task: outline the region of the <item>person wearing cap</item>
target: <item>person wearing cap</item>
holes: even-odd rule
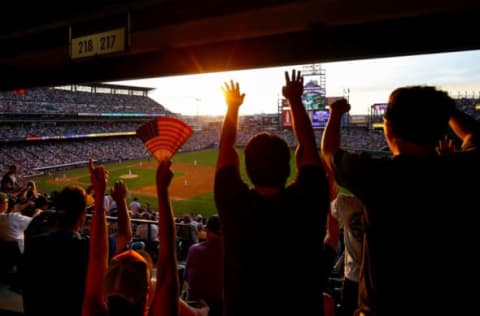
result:
[[[207,316],[209,308],[205,305],[201,308],[192,308],[179,298],[179,291],[176,254],[175,229],[168,191],[173,174],[170,168],[171,164],[169,160],[159,162],[156,175],[159,216],[159,239],[160,243],[157,264],[157,273],[155,286],[152,282],[152,261],[149,255],[143,251],[128,250],[113,257],[110,264],[108,258],[107,228],[106,213],[103,202],[103,198],[106,188],[107,174],[103,166],[94,166],[91,160],[89,165],[91,180],[96,193],[95,204],[95,211],[92,219],[90,244],[86,285],[82,311],[82,316],[114,316],[118,315],[139,316],[149,315],[154,316]],[[116,182],[112,190],[112,196],[126,196],[126,188],[124,182]]]
[[[349,111],[350,106],[345,98],[331,104],[331,114],[324,132],[321,147],[322,155],[334,172],[337,183],[347,189],[364,203],[364,227],[363,252],[360,277],[357,315],[467,315],[478,308],[478,303],[473,296],[476,291],[469,290],[476,279],[473,273],[463,275],[460,271],[465,271],[463,255],[478,248],[478,228],[476,222],[469,219],[478,207],[478,187],[474,185],[480,177],[479,125],[469,116],[457,109],[455,102],[447,93],[430,86],[406,86],[394,90],[390,95],[384,119],[384,135],[392,155],[388,158],[376,158],[364,153],[354,153],[341,148],[341,116]],[[436,152],[437,143],[448,133],[455,134],[462,143],[462,151],[441,155]],[[430,268],[425,269],[422,263],[430,263]]]

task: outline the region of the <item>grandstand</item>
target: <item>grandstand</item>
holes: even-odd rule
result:
[[[457,107],[468,114],[475,118],[476,120],[480,120],[480,92],[477,97],[473,92],[469,97],[468,93],[463,95],[459,93],[458,93],[454,96],[453,96],[457,104]]]
[[[0,93],[0,152],[3,158],[0,165],[3,171],[9,163],[20,165],[20,176],[31,176],[47,170],[76,166],[81,161],[86,161],[90,157],[102,157],[102,161],[113,161],[148,157],[141,142],[135,136],[135,129],[145,121],[157,116],[177,116],[147,96],[151,88],[101,84],[74,85],[51,88],[24,89]]]
[[[174,116],[180,118],[193,127],[195,132],[180,151],[195,151],[215,147],[217,144],[223,116],[182,116],[172,112],[148,97],[149,88],[114,85],[93,84],[91,85],[74,85],[51,88],[37,88],[4,92],[0,92],[0,154],[3,158],[0,162],[0,170],[7,170],[8,165],[15,164],[19,166],[19,176],[26,177],[63,170],[83,165],[91,157],[97,157],[102,162],[112,162],[146,158],[151,157],[135,134],[136,129],[145,121],[160,116]],[[346,148],[358,150],[380,151],[386,149],[386,145],[382,132],[385,103],[376,103],[371,106],[370,113],[365,115],[349,115],[342,131],[342,140]],[[291,129],[284,125],[282,112],[272,114],[265,114],[239,117],[241,129],[236,146],[243,147],[251,136],[260,131],[272,131],[282,136],[293,149],[296,145]],[[455,98],[458,108],[480,120],[480,98],[474,95],[459,94]],[[315,129],[317,141],[321,138],[322,129]]]
[[[94,84],[92,85],[75,85],[56,88],[38,88],[0,93],[0,155],[5,158],[0,162],[0,170],[6,170],[9,164],[19,165],[19,176],[26,177],[76,167],[83,164],[91,157],[96,157],[102,162],[112,162],[151,157],[135,134],[135,130],[145,121],[160,116],[178,116],[194,128],[195,132],[180,151],[193,151],[214,147],[218,139],[223,116],[210,117],[206,116],[182,116],[171,112],[148,96],[149,88]],[[240,121],[241,130],[237,145],[242,148],[251,136],[260,131],[274,131],[280,134],[293,149],[296,145],[291,129],[282,127],[280,113],[249,116],[241,116]],[[362,130],[345,132],[346,142],[350,148],[365,148],[375,151],[384,146],[375,134],[369,134]],[[318,140],[321,136],[321,130],[316,130]]]
[[[149,88],[102,84],[74,85],[51,88],[39,88],[0,92],[0,155],[5,158],[0,161],[0,170],[6,170],[11,163],[19,166],[19,177],[26,177],[76,167],[84,164],[91,157],[97,158],[102,162],[110,162],[130,160],[150,157],[143,144],[136,136],[135,131],[144,122],[158,116],[170,116],[181,117],[177,114],[169,111],[148,96]],[[222,117],[194,116],[182,116],[183,120],[196,131],[180,151],[193,151],[212,147],[218,140]],[[258,130],[277,130],[279,125],[277,115],[243,116],[240,121],[245,134],[243,143]]]

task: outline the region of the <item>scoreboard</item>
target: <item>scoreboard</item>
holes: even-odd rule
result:
[[[302,96],[302,102],[312,123],[312,127],[315,129],[322,129],[324,128],[329,117],[330,113],[327,107],[327,99],[325,95],[325,88],[317,83],[316,81],[311,80],[304,85],[304,92]],[[289,104],[286,99],[282,99],[281,102],[282,128],[292,128],[292,121]]]

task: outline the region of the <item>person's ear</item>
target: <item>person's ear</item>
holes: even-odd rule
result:
[[[390,122],[386,119],[384,117],[383,122],[383,128],[385,136],[388,137],[390,135],[391,135],[392,130]]]
[[[387,144],[392,152],[393,154],[397,153],[397,145],[395,132],[394,132],[390,122],[386,119],[384,119],[384,134]]]

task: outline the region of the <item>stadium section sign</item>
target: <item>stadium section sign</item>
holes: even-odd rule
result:
[[[70,53],[71,59],[76,59],[95,56],[98,55],[103,55],[124,52],[126,49],[126,28],[119,28],[108,31],[83,36],[71,39]]]
[[[72,38],[70,45],[70,57],[73,59],[96,56],[97,55],[103,55],[123,52],[127,49],[126,32],[125,28],[119,28],[113,30]]]

